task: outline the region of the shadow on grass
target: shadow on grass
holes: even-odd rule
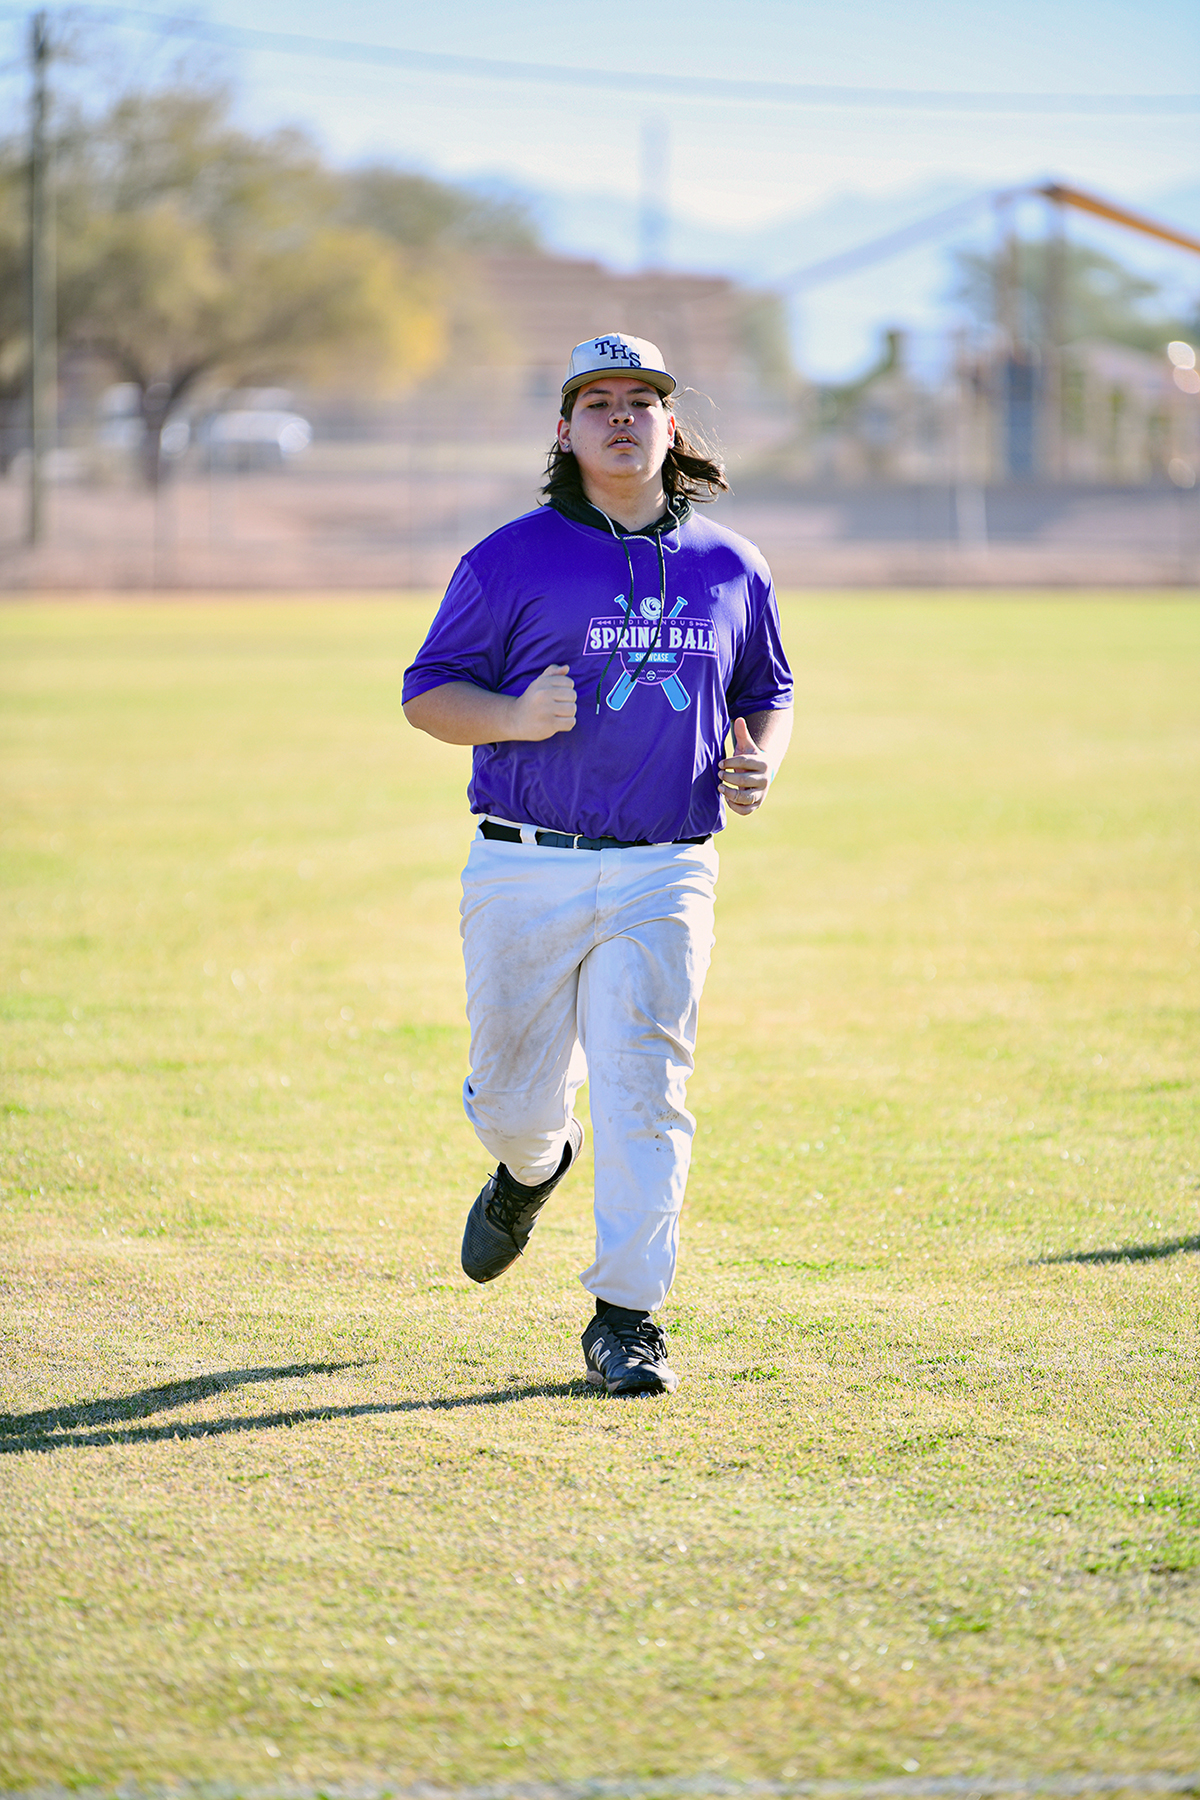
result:
[[[364,1361],[308,1363],[212,1372],[147,1388],[128,1395],[52,1408],[20,1415],[0,1414],[0,1438],[136,1419],[197,1402],[250,1383],[334,1373],[364,1365]]]
[[[365,1366],[364,1361],[335,1363],[311,1363],[218,1372],[144,1389],[129,1395],[15,1415],[0,1415],[0,1454],[214,1437],[267,1429],[288,1428],[308,1422],[500,1404],[527,1398],[595,1394],[582,1378],[566,1382],[524,1385],[463,1396],[307,1408],[231,1418],[121,1428],[122,1422],[192,1404],[251,1382],[263,1382],[334,1373]],[[114,1429],[78,1429],[111,1425]]]
[[[1159,1259],[1183,1253],[1200,1252],[1200,1234],[1149,1244],[1136,1244],[1091,1251],[1065,1252],[1036,1259],[1037,1265],[1087,1264],[1105,1264],[1142,1261]]]

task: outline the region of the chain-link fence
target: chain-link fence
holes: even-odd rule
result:
[[[496,382],[482,373],[453,392],[430,391],[389,409],[315,407],[281,394],[236,397],[164,434],[161,482],[146,482],[140,420],[110,407],[64,425],[44,458],[43,541],[28,543],[29,450],[17,427],[9,435],[0,483],[0,590],[396,590],[440,587],[466,547],[535,503],[556,410],[545,383]],[[782,586],[1009,584],[1194,584],[1200,577],[1200,487],[1147,460],[1135,479],[998,478],[956,451],[954,389],[922,395],[891,378],[873,399],[824,423],[811,390],[771,402],[736,391],[683,397],[682,408],[722,441],[734,490],[714,507],[714,517],[759,543]],[[948,421],[939,439],[921,423],[935,417]]]

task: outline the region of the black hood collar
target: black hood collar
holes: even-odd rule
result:
[[[684,524],[692,516],[693,508],[690,500],[683,496],[668,497],[666,510],[657,520],[635,532],[631,532],[591,503],[581,494],[559,494],[549,504],[569,520],[621,537],[638,536],[658,538]]]

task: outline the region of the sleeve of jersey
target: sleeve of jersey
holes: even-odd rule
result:
[[[777,603],[772,585],[768,584],[756,594],[757,603],[751,628],[734,668],[726,696],[730,718],[761,711],[779,710],[792,705],[794,680],[783,647]]]
[[[416,659],[404,673],[403,702],[450,682],[464,681],[492,691],[499,691],[502,677],[503,641],[481,585],[465,558],[457,567]]]

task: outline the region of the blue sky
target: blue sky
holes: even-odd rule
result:
[[[779,218],[835,206],[843,195],[905,200],[926,190],[1007,184],[1049,174],[1141,203],[1200,182],[1200,114],[1163,116],[808,106],[764,100],[724,100],[620,89],[598,91],[352,64],[272,52],[229,48],[217,57],[236,85],[243,117],[256,125],[303,122],[338,160],[380,157],[452,176],[491,174],[531,188],[626,204],[638,195],[641,132],[650,113],[670,128],[671,211],[716,234],[763,229]],[[854,8],[839,0],[610,0],[603,8],[573,0],[529,0],[503,6],[471,0],[415,5],[376,0],[199,0],[192,12],[214,23],[517,61],[855,87],[1101,95],[1200,93],[1200,9],[1195,0],[952,0],[863,0]],[[16,100],[22,22],[0,6],[0,56],[8,66],[0,99]],[[162,66],[155,37],[127,26],[111,27],[127,69]],[[142,16],[178,14],[165,0],[141,0]]]

